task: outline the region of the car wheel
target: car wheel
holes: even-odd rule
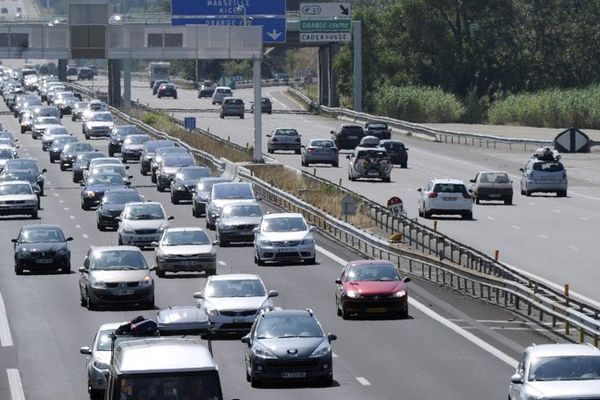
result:
[[[270,148],[267,149],[267,150],[269,154],[273,154],[274,152],[275,151]]]
[[[471,220],[473,219],[473,215],[472,211],[468,211],[463,214],[463,219],[467,220]]]
[[[177,95],[176,96],[175,94],[174,99],[177,99]]]
[[[206,222],[205,223],[206,229],[209,229],[210,225],[208,219],[209,218],[206,218]]]
[[[476,194],[475,193],[474,198],[476,204],[480,204],[480,199],[478,195]]]
[[[86,132],[84,135],[86,140],[89,140],[90,138],[89,134]]]
[[[81,289],[80,291],[80,306],[85,307],[87,307],[87,303],[85,298],[81,292]]]
[[[342,319],[346,320],[350,319],[350,314],[346,309],[342,303],[341,308],[341,313]]]
[[[196,218],[200,217],[199,216],[197,212],[196,208],[192,207],[192,216]]]
[[[121,236],[119,234],[118,239],[118,244],[119,246],[123,245],[123,241]]]
[[[312,265],[316,264],[316,257],[312,257],[312,258],[306,260],[305,263],[308,265]]]
[[[231,244],[230,243],[229,241],[220,240],[219,242],[219,246],[222,247],[227,247]]]
[[[105,227],[98,222],[97,223],[97,229],[100,231],[104,231],[106,230]]]
[[[151,182],[153,183],[157,183],[157,179],[155,175],[153,173],[151,176]]]
[[[510,198],[506,198],[504,201],[504,204],[507,205],[512,205],[513,201],[513,198],[512,197],[508,197]]]
[[[22,269],[15,265],[14,270],[16,275],[22,275],[23,273],[23,269]]]
[[[55,158],[51,156],[50,156],[49,160],[52,165],[55,161]]]
[[[60,169],[61,171],[65,171],[66,169],[66,168],[61,162]]]
[[[301,150],[295,150],[295,154],[301,154]]]
[[[216,268],[211,268],[213,269],[207,269],[205,273],[207,277],[208,276],[212,276],[217,275],[217,273]]]
[[[244,115],[240,115],[240,119],[244,119]]]
[[[76,120],[74,116],[72,116],[71,119],[74,123]]]
[[[161,94],[158,94],[158,98],[160,99],[162,97]]]
[[[245,367],[246,372],[245,376],[246,374],[246,380],[247,382],[251,382],[251,376],[248,372],[247,367]]]
[[[401,163],[401,168],[404,169],[408,168],[407,167],[407,163],[403,163],[402,165]]]
[[[382,178],[382,182],[388,183],[392,180],[391,179],[390,177],[384,177],[386,178]]]
[[[157,190],[157,191],[162,192],[166,191],[165,190],[163,186],[160,184],[158,182],[156,186]]]
[[[90,210],[90,206],[84,202],[82,202],[81,205],[82,210],[86,211]]]
[[[108,152],[109,156],[110,157],[114,157],[114,155],[115,153],[111,151]]]
[[[153,299],[143,304],[143,308],[145,309],[152,310],[155,308],[155,302],[154,297]]]
[[[177,196],[176,196],[172,194],[171,196],[171,200],[172,204],[179,204],[179,200],[178,200]]]
[[[532,191],[528,190],[525,190],[525,196],[530,197],[532,195]]]
[[[423,217],[427,219],[431,218],[432,214],[430,211],[425,211],[424,209],[423,213]]]
[[[557,197],[566,197],[567,195],[567,191],[565,190],[561,191],[558,191],[557,193]]]
[[[69,263],[68,265],[62,268],[61,267],[61,272],[64,274],[71,274],[71,267]]]
[[[262,386],[261,381],[257,378],[255,376],[251,375],[250,378],[250,382],[252,387],[254,388],[258,388]]]
[[[332,167],[337,168],[339,167],[339,163],[337,162],[333,163],[332,162]]]
[[[336,300],[336,312],[337,316],[342,316],[342,311],[340,307],[340,306]]]

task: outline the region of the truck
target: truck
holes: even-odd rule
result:
[[[171,64],[168,62],[151,62],[149,65],[150,84],[150,88],[154,87],[154,82],[160,79],[169,80],[170,76],[170,70]]]

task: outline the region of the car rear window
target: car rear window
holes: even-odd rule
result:
[[[275,135],[280,136],[297,136],[298,134],[298,132],[294,129],[278,129],[277,131],[276,129]]]
[[[363,129],[360,127],[345,127],[341,130],[340,134],[344,135],[347,134],[356,134],[363,135],[364,133]]]
[[[436,193],[465,193],[466,191],[466,187],[462,184],[445,183],[443,184],[439,183],[434,186],[434,190],[432,190]]]
[[[480,178],[480,182],[485,183],[510,183],[510,180],[506,173],[502,173],[483,173]]]
[[[400,151],[405,150],[405,147],[403,143],[386,143],[382,145],[388,150],[395,151]]]
[[[556,162],[537,162],[533,164],[533,168],[535,171],[548,172],[559,172],[564,170],[564,166],[560,163]]]

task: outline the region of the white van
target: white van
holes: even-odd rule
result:
[[[212,103],[213,105],[218,104],[222,104],[224,99],[227,97],[233,97],[233,92],[231,88],[229,87],[223,87],[219,86],[221,87],[216,87],[213,93],[212,99]]]

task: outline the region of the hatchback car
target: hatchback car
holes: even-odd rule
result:
[[[134,125],[118,125],[120,126],[115,126],[110,134],[108,148],[108,153],[110,157],[113,157],[115,153],[120,153],[122,145],[125,139],[130,135],[139,134],[138,128]]]
[[[107,111],[100,112],[96,112],[90,115],[83,124],[83,131],[85,138],[89,140],[92,137],[109,137],[111,132],[114,127],[114,120],[111,113]]]
[[[391,178],[391,173],[393,166],[384,148],[379,147],[371,148],[356,147],[351,154],[346,156],[349,160],[348,167],[348,177],[350,181],[354,181],[358,179],[379,179],[383,182],[390,182]]]
[[[155,242],[159,241],[163,233],[169,226],[169,221],[173,220],[173,216],[167,217],[161,204],[157,202],[138,202],[134,203],[127,203],[120,218],[118,230],[118,245],[132,245],[141,247],[150,246]]]
[[[107,228],[118,229],[118,219],[126,204],[132,202],[140,202],[144,201],[143,196],[141,196],[137,190],[132,188],[122,188],[118,189],[108,189],[105,193],[100,204],[97,209],[97,226],[98,230],[103,231]]]
[[[264,214],[262,208],[258,203],[240,204],[235,203],[224,206],[220,217],[217,221],[216,230],[216,237],[219,243],[220,247],[225,247],[234,242],[252,242],[254,238],[254,230],[259,224]]]
[[[396,165],[400,165],[401,168],[407,168],[408,162],[408,155],[407,151],[409,150],[402,142],[395,140],[382,140],[379,142],[379,146],[385,148],[392,164]]]
[[[337,314],[347,320],[352,314],[375,315],[387,314],[404,318],[408,317],[408,297],[406,283],[410,282],[410,278],[401,276],[395,265],[389,261],[383,260],[360,260],[348,262],[342,271],[340,278],[335,281],[336,285],[335,297]]]
[[[213,82],[209,81],[204,81],[201,86],[198,90],[198,98],[208,97],[212,97],[213,94],[215,89],[215,85]]]
[[[158,276],[164,277],[166,272],[204,272],[208,276],[216,274],[216,253],[211,240],[206,233],[201,228],[189,227],[183,228],[169,228],[165,230],[161,238],[157,243],[152,243],[155,247],[156,265],[156,272]]]
[[[144,149],[144,144],[151,140],[150,136],[146,134],[137,134],[135,135],[128,135],[124,140],[121,146],[120,152],[121,154],[121,159],[123,163],[127,163],[129,161],[139,161]]]
[[[212,98],[212,103],[213,105],[217,104],[221,104],[225,98],[233,96],[233,92],[230,87],[216,87],[213,93]]]
[[[433,215],[461,215],[463,219],[471,220],[473,216],[472,210],[473,204],[472,198],[462,180],[452,179],[435,179],[428,182],[426,188],[419,188],[418,210],[419,216],[429,218]]]
[[[229,183],[217,183],[212,186],[209,202],[206,208],[206,228],[214,230],[216,227],[216,221],[220,216],[223,209],[226,205],[234,203],[254,203],[256,200],[251,184],[243,182],[231,182]]]
[[[329,164],[333,167],[339,167],[339,154],[334,142],[329,139],[310,139],[306,146],[302,146],[302,157],[301,162],[302,166],[309,166],[312,164]]]
[[[391,139],[391,130],[386,122],[378,121],[369,122],[365,123],[364,131],[366,135],[371,135],[376,137],[381,140],[386,140]]]
[[[481,201],[503,201],[505,205],[511,205],[513,200],[513,192],[512,181],[506,172],[498,171],[485,171],[477,173],[476,177],[470,180],[471,184],[469,190],[476,204],[480,204]]]
[[[244,119],[245,105],[243,99],[231,97],[227,97],[222,100],[220,111],[220,118],[222,119],[227,116],[237,116],[242,119]]]
[[[551,150],[549,156],[544,156],[545,153],[541,153],[536,152],[533,157],[529,159],[525,167],[520,169],[522,173],[520,184],[521,195],[528,196],[534,193],[556,193],[556,197],[566,197],[568,184],[567,173],[564,166]]]
[[[162,165],[163,160],[167,155],[176,154],[184,154],[189,155],[189,152],[183,147],[173,146],[168,147],[162,147],[157,149],[151,163],[151,179],[152,183],[157,183],[157,174],[160,169]]]
[[[226,183],[231,182],[231,179],[223,177],[210,177],[206,178],[202,178],[197,185],[194,191],[192,202],[192,215],[197,218],[206,215],[206,207],[209,202],[212,190],[212,185],[219,183]]]
[[[83,142],[75,142],[71,143],[66,143],[63,148],[60,154],[60,168],[62,172],[73,166],[73,164],[76,159],[78,154],[86,152],[93,152],[94,150],[93,146],[89,143]]]
[[[311,309],[305,310],[290,310],[262,311],[256,319],[249,334],[243,337],[246,378],[254,386],[259,386],[266,381],[283,381],[316,379],[328,385],[333,382],[333,369],[332,362],[333,354],[331,342],[337,339],[336,335],[331,333],[326,334]]]
[[[83,152],[77,153],[72,169],[73,177],[72,179],[74,183],[78,183],[83,181],[84,177],[84,173],[88,168],[91,161],[96,158],[103,158],[106,156],[100,152],[92,151],[87,152]]]
[[[263,282],[257,275],[245,274],[228,274],[226,275],[212,276],[208,278],[203,290],[194,294],[199,303],[198,305],[204,310],[209,319],[211,331],[217,333],[248,333],[257,316],[261,310],[270,310],[274,307],[271,298],[279,296],[277,291],[267,291]]]
[[[19,171],[28,170],[35,176],[35,181],[38,186],[40,190],[39,195],[44,196],[45,179],[43,174],[48,171],[45,168],[41,169],[39,167],[38,160],[31,158],[17,158],[19,159],[8,160],[5,164],[3,172]]]
[[[339,126],[334,130],[331,131],[332,139],[335,142],[336,146],[339,150],[346,149],[353,149],[359,144],[361,139],[366,135],[362,127],[358,125],[344,124]]]
[[[195,157],[190,154],[166,154],[162,160],[160,168],[156,172],[156,187],[159,192],[163,192],[168,188],[170,188],[172,180],[174,180],[179,169],[183,167],[190,167],[196,165]]]
[[[199,182],[204,178],[212,176],[210,168],[201,166],[186,166],[178,169],[170,184],[171,202],[173,204],[179,204],[180,201],[185,200],[191,200],[194,192]]]
[[[83,266],[79,268],[80,276],[79,282],[80,302],[82,306],[86,306],[90,310],[95,310],[101,304],[139,304],[149,309],[154,309],[154,281],[150,274],[150,270],[142,253],[138,248],[130,246],[116,246],[96,247],[92,246],[88,251],[83,262]]]
[[[600,350],[590,344],[566,344],[555,344],[533,345],[527,347],[517,366],[515,373],[511,376],[508,392],[508,400],[550,399],[595,399],[600,398]]]
[[[32,271],[54,271],[58,270],[67,274],[71,272],[70,258],[71,254],[69,249],[68,242],[74,239],[71,237],[65,237],[63,231],[58,225],[42,224],[26,225],[22,227],[17,237],[11,240],[14,245],[14,249],[15,273],[20,276],[24,270]]]
[[[296,129],[290,128],[276,128],[271,133],[266,135],[268,137],[267,148],[268,153],[273,153],[278,150],[289,151],[293,151],[297,154],[301,153],[302,144],[301,143],[301,136]]]
[[[272,103],[270,99],[266,97],[261,97],[261,112],[264,113],[268,114],[272,114]],[[251,104],[251,113],[254,113],[255,109],[255,106],[253,101]]]
[[[49,152],[49,160],[51,164],[61,159],[61,154],[66,144],[78,142],[78,138],[69,135],[67,136],[63,136],[55,137],[52,142],[48,150]]]
[[[255,235],[254,240],[254,260],[257,265],[262,266],[268,261],[277,262],[302,261],[308,264],[314,264],[316,260],[315,241],[313,235],[314,227],[308,225],[302,215],[298,213],[276,213],[272,214],[264,215],[259,225],[254,231]]]
[[[159,86],[159,87],[157,91],[157,96],[158,98],[167,97],[171,97],[175,99],[177,99],[177,91],[176,86],[170,83],[164,83]]]

